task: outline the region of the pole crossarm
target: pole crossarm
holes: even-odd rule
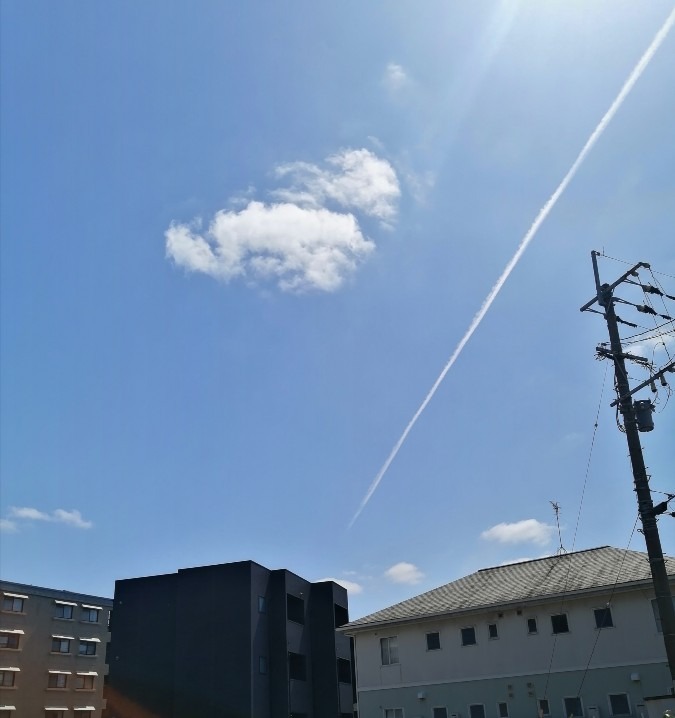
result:
[[[629,276],[636,276],[639,268],[650,269],[650,264],[643,262],[639,262],[626,272],[612,284],[607,286],[610,292],[617,286],[626,280]],[[580,311],[585,311],[591,307],[596,301],[602,306],[604,306],[602,299],[602,285],[600,285],[598,274],[596,270],[595,274],[596,284],[596,296],[580,308]],[[598,256],[602,254],[596,251],[592,251],[591,253],[594,263],[594,268],[598,269],[595,259]]]
[[[611,407],[615,407],[622,401],[650,384],[657,379],[665,375],[666,372],[675,372],[675,361],[672,361],[650,377],[650,378],[631,390],[626,396],[621,396],[610,404]]]

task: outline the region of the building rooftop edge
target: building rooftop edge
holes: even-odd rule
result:
[[[114,599],[81,592],[62,589],[57,589],[16,582],[3,579],[0,579],[0,590],[23,592],[23,593],[37,595],[49,598],[62,598],[66,597],[80,600],[93,601],[104,604],[107,607],[113,607],[113,600]]]

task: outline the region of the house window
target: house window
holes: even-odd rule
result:
[[[397,636],[390,636],[392,637],[381,638],[380,640],[382,665],[391,665],[399,663]]]
[[[528,618],[527,621],[527,628],[528,634],[538,634],[537,619],[535,618]]]
[[[20,643],[20,634],[18,633],[7,631],[0,631],[0,649],[11,649],[18,650]]]
[[[85,639],[81,639],[79,645],[78,651],[79,655],[93,656],[96,655],[97,643],[96,641]]]
[[[84,622],[93,623],[98,623],[99,619],[100,609],[95,607],[88,606],[84,606],[81,616],[81,620]]]
[[[597,609],[594,609],[594,614],[596,626],[599,629],[613,627],[613,620],[611,610],[609,606]]]
[[[434,707],[432,710],[432,718],[448,718],[447,707]]]
[[[337,668],[338,682],[347,684],[351,684],[352,680],[351,671],[351,664],[349,660],[342,658],[337,658]]]
[[[334,623],[335,627],[338,627],[344,625],[349,622],[348,609],[338,604],[334,604]]]
[[[259,656],[259,673],[262,674],[267,674],[268,672],[268,661],[266,656]]]
[[[509,718],[508,703],[504,702],[499,702],[497,705],[498,718]]]
[[[287,595],[287,616],[288,620],[301,624],[304,624],[305,620],[304,611],[304,599],[288,594]]]
[[[485,708],[483,704],[470,704],[469,707],[469,718],[485,718]]]
[[[404,718],[404,713],[402,708],[389,708],[384,710],[384,718]]]
[[[466,627],[461,629],[461,640],[463,646],[474,645],[476,644],[475,627]]]
[[[538,699],[538,708],[540,717],[546,716],[550,716],[550,708],[548,699]]]
[[[18,671],[6,669],[0,669],[0,687],[13,687],[15,684],[15,673]]]
[[[52,636],[52,647],[51,649],[52,653],[61,653],[65,654],[70,653],[70,642],[75,639],[71,637],[57,636]]]
[[[95,684],[95,675],[89,674],[78,674],[75,678],[75,684],[74,686],[75,690],[94,690]]]
[[[582,702],[580,697],[568,697],[563,699],[564,703],[565,716],[568,718],[581,718],[584,716]]]
[[[489,624],[488,625],[488,635],[489,639],[496,639],[499,637],[498,632],[498,627],[496,623],[491,623]]]
[[[289,678],[304,681],[306,680],[306,659],[305,655],[289,652],[288,656],[289,666]]]
[[[8,594],[3,595],[2,607],[2,611],[17,613],[23,613],[25,600],[27,597],[18,595]]]
[[[68,674],[62,673],[50,673],[48,679],[48,689],[66,689],[68,680]]]
[[[551,616],[551,620],[552,630],[553,634],[569,633],[567,614],[562,614],[556,614]]]
[[[657,599],[652,599],[651,602],[656,624],[658,634],[663,632],[662,628],[662,624]],[[675,595],[672,599],[674,608],[675,608]]]
[[[626,716],[631,714],[630,704],[628,695],[624,693],[619,694],[609,694],[610,715],[614,716]]]
[[[258,612],[261,613],[267,613],[266,598],[265,596],[258,596]]]
[[[69,604],[61,603],[56,603],[54,617],[58,619],[71,620],[73,619],[73,606]]]
[[[428,651],[437,650],[441,649],[440,640],[440,632],[431,632],[426,634],[426,645]]]

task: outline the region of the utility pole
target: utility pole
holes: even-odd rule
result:
[[[613,359],[618,400],[612,404],[618,404],[623,419],[630,457],[638,506],[660,618],[672,685],[671,691],[675,692],[675,611],[659,534],[656,516],[667,509],[667,501],[655,508],[652,499],[639,436],[639,430],[652,430],[651,413],[653,407],[650,401],[633,402],[633,393],[659,378],[665,386],[665,371],[675,371],[675,362],[672,362],[635,389],[631,390],[624,359],[640,359],[623,352],[618,326],[621,320],[617,317],[614,305],[617,300],[613,294],[615,288],[632,276],[637,276],[637,270],[642,267],[649,269],[649,265],[641,261],[612,284],[600,284],[597,260],[598,252],[591,252],[596,286],[596,297],[581,307],[581,311],[590,310],[604,315],[608,328],[611,350],[599,349],[598,354]],[[603,311],[589,309],[596,302]]]

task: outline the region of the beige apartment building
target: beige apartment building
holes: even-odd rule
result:
[[[108,628],[111,599],[11,582],[0,581],[0,718],[101,718],[103,703],[103,684],[106,673],[106,646],[110,638]]]

